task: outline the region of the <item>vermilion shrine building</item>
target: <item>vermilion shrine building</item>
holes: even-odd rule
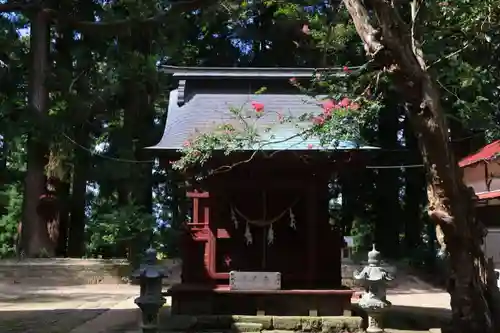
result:
[[[238,127],[238,121],[230,111],[231,107],[241,109],[243,113],[256,113],[250,106],[251,102],[261,103],[265,108],[256,125],[261,137],[269,141],[254,155],[255,147],[241,149],[227,156],[216,152],[207,167],[238,165],[197,182],[187,177],[191,187],[187,194],[192,201],[192,215],[183,239],[182,258],[182,283],[170,288],[169,293],[172,297],[172,313],[177,314],[211,314],[328,315],[341,315],[349,310],[353,291],[341,285],[341,260],[342,236],[330,223],[328,205],[330,198],[328,184],[337,167],[348,165],[350,159],[364,155],[374,147],[360,147],[348,142],[337,142],[324,148],[315,137],[305,140],[296,134],[298,130],[294,124],[277,122],[277,114],[282,113],[297,117],[306,113],[322,113],[317,101],[302,94],[288,82],[290,78],[307,81],[315,74],[311,69],[256,68],[184,68],[170,67],[165,70],[173,76],[178,85],[170,93],[166,127],[161,141],[152,148],[163,152],[164,160],[169,161],[183,146],[184,142],[199,133],[211,130],[222,124],[231,123]],[[257,95],[252,94],[264,86],[267,91]]]
[[[463,171],[465,184],[472,187],[477,197],[476,208],[476,213],[479,220],[487,226],[488,232],[484,244],[484,249],[487,256],[492,257],[496,267],[500,269],[500,139],[485,146],[476,152],[462,159],[459,164]]]

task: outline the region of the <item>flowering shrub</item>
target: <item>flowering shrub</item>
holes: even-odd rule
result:
[[[336,142],[343,141],[349,141],[360,144],[361,138],[361,128],[373,119],[374,111],[378,111],[379,103],[361,96],[356,98],[350,98],[340,93],[332,94],[327,97],[314,99],[314,103],[318,108],[318,112],[305,113],[297,117],[288,116],[284,113],[276,113],[276,124],[291,123],[297,128],[298,135],[305,141],[313,137],[320,143],[320,147],[316,147],[312,144],[307,144],[307,149],[335,149]],[[171,162],[173,169],[184,171],[197,165],[202,165],[207,162],[215,151],[221,151],[228,155],[235,151],[246,149],[251,149],[257,151],[274,142],[272,138],[265,140],[262,136],[262,127],[259,132],[259,120],[266,112],[266,106],[262,103],[253,100],[250,104],[254,114],[249,117],[243,114],[244,106],[237,108],[229,108],[235,119],[229,123],[219,125],[213,131],[196,134],[193,138],[184,143],[180,159]],[[300,93],[306,95],[314,95],[310,90],[303,88],[295,78],[291,78],[290,83],[297,88]],[[272,132],[272,127],[267,127],[264,132]],[[349,68],[344,67],[344,72],[350,72]],[[322,78],[316,78],[322,82]]]

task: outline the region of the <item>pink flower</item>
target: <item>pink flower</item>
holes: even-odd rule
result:
[[[307,149],[310,149],[308,150],[313,149],[313,144],[308,144],[307,147]]]
[[[293,77],[289,79],[289,82],[293,84],[295,84],[297,81],[298,80],[294,77]]]
[[[256,103],[255,101],[251,103],[252,107],[255,111],[259,113],[263,111],[264,109],[264,104],[257,102]]]
[[[325,122],[325,118],[322,116],[318,116],[313,118],[313,123],[316,125],[323,125]]]
[[[188,140],[184,142],[183,145],[184,147],[188,147],[191,146],[191,142]]]
[[[351,71],[350,70],[348,66],[343,66],[343,71],[347,73]]]
[[[336,106],[333,100],[327,100],[322,103],[322,107],[324,111],[325,114],[329,114],[334,107]]]
[[[308,25],[306,24],[304,24],[302,28],[302,32],[307,35],[311,34],[310,33],[310,30]]]
[[[348,107],[350,105],[351,101],[350,102],[349,98],[345,97],[347,98],[343,98],[339,103],[340,106],[343,107]]]

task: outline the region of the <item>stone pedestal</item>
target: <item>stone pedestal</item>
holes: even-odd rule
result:
[[[381,322],[381,314],[378,312],[373,312],[367,311],[368,319],[368,326],[366,332],[369,333],[381,333],[385,331],[382,327]]]

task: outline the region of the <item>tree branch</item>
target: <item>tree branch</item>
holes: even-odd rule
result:
[[[343,0],[344,3],[348,11],[353,19],[356,30],[361,38],[364,44],[365,50],[368,56],[373,57],[383,49],[384,49],[384,45],[380,42],[380,31],[373,26],[370,22],[370,18],[368,12],[365,7],[361,0]],[[330,0],[331,3],[336,1]]]
[[[412,48],[413,52],[419,61],[422,68],[425,68],[425,63],[423,57],[423,53],[420,41],[421,35],[419,32],[418,26],[417,24],[419,20],[419,14],[422,7],[422,0],[413,0],[410,5],[411,11],[411,34]]]
[[[15,12],[24,12],[35,9],[42,10],[54,21],[58,24],[70,27],[84,34],[96,33],[103,34],[107,36],[121,36],[129,33],[131,28],[138,25],[155,25],[166,21],[169,16],[175,13],[179,13],[186,12],[217,3],[217,0],[211,0],[207,1],[201,0],[171,0],[169,8],[161,11],[157,14],[153,16],[144,18],[129,18],[110,21],[82,21],[77,18],[68,16],[67,13],[62,12],[49,8],[44,8],[35,3],[26,1],[20,2],[15,1],[3,4],[0,4],[0,13]]]
[[[215,0],[206,1],[202,0],[179,0],[173,1],[171,0],[169,8],[161,11],[157,14],[146,18],[129,18],[110,21],[82,21],[66,17],[57,11],[52,10],[48,10],[55,21],[63,25],[67,25],[82,33],[93,33],[97,32],[115,36],[127,34],[134,25],[141,25],[142,28],[145,25],[155,25],[166,21],[166,20],[171,14],[186,12],[208,6],[218,2]]]
[[[455,51],[445,56],[438,59],[431,64],[427,66],[427,69],[445,60],[447,60],[462,52],[470,46],[471,44],[468,40],[462,47]]]
[[[28,10],[37,7],[37,5],[27,1],[11,1],[13,2],[9,2],[1,4],[0,5],[0,13],[16,12],[20,12]]]

